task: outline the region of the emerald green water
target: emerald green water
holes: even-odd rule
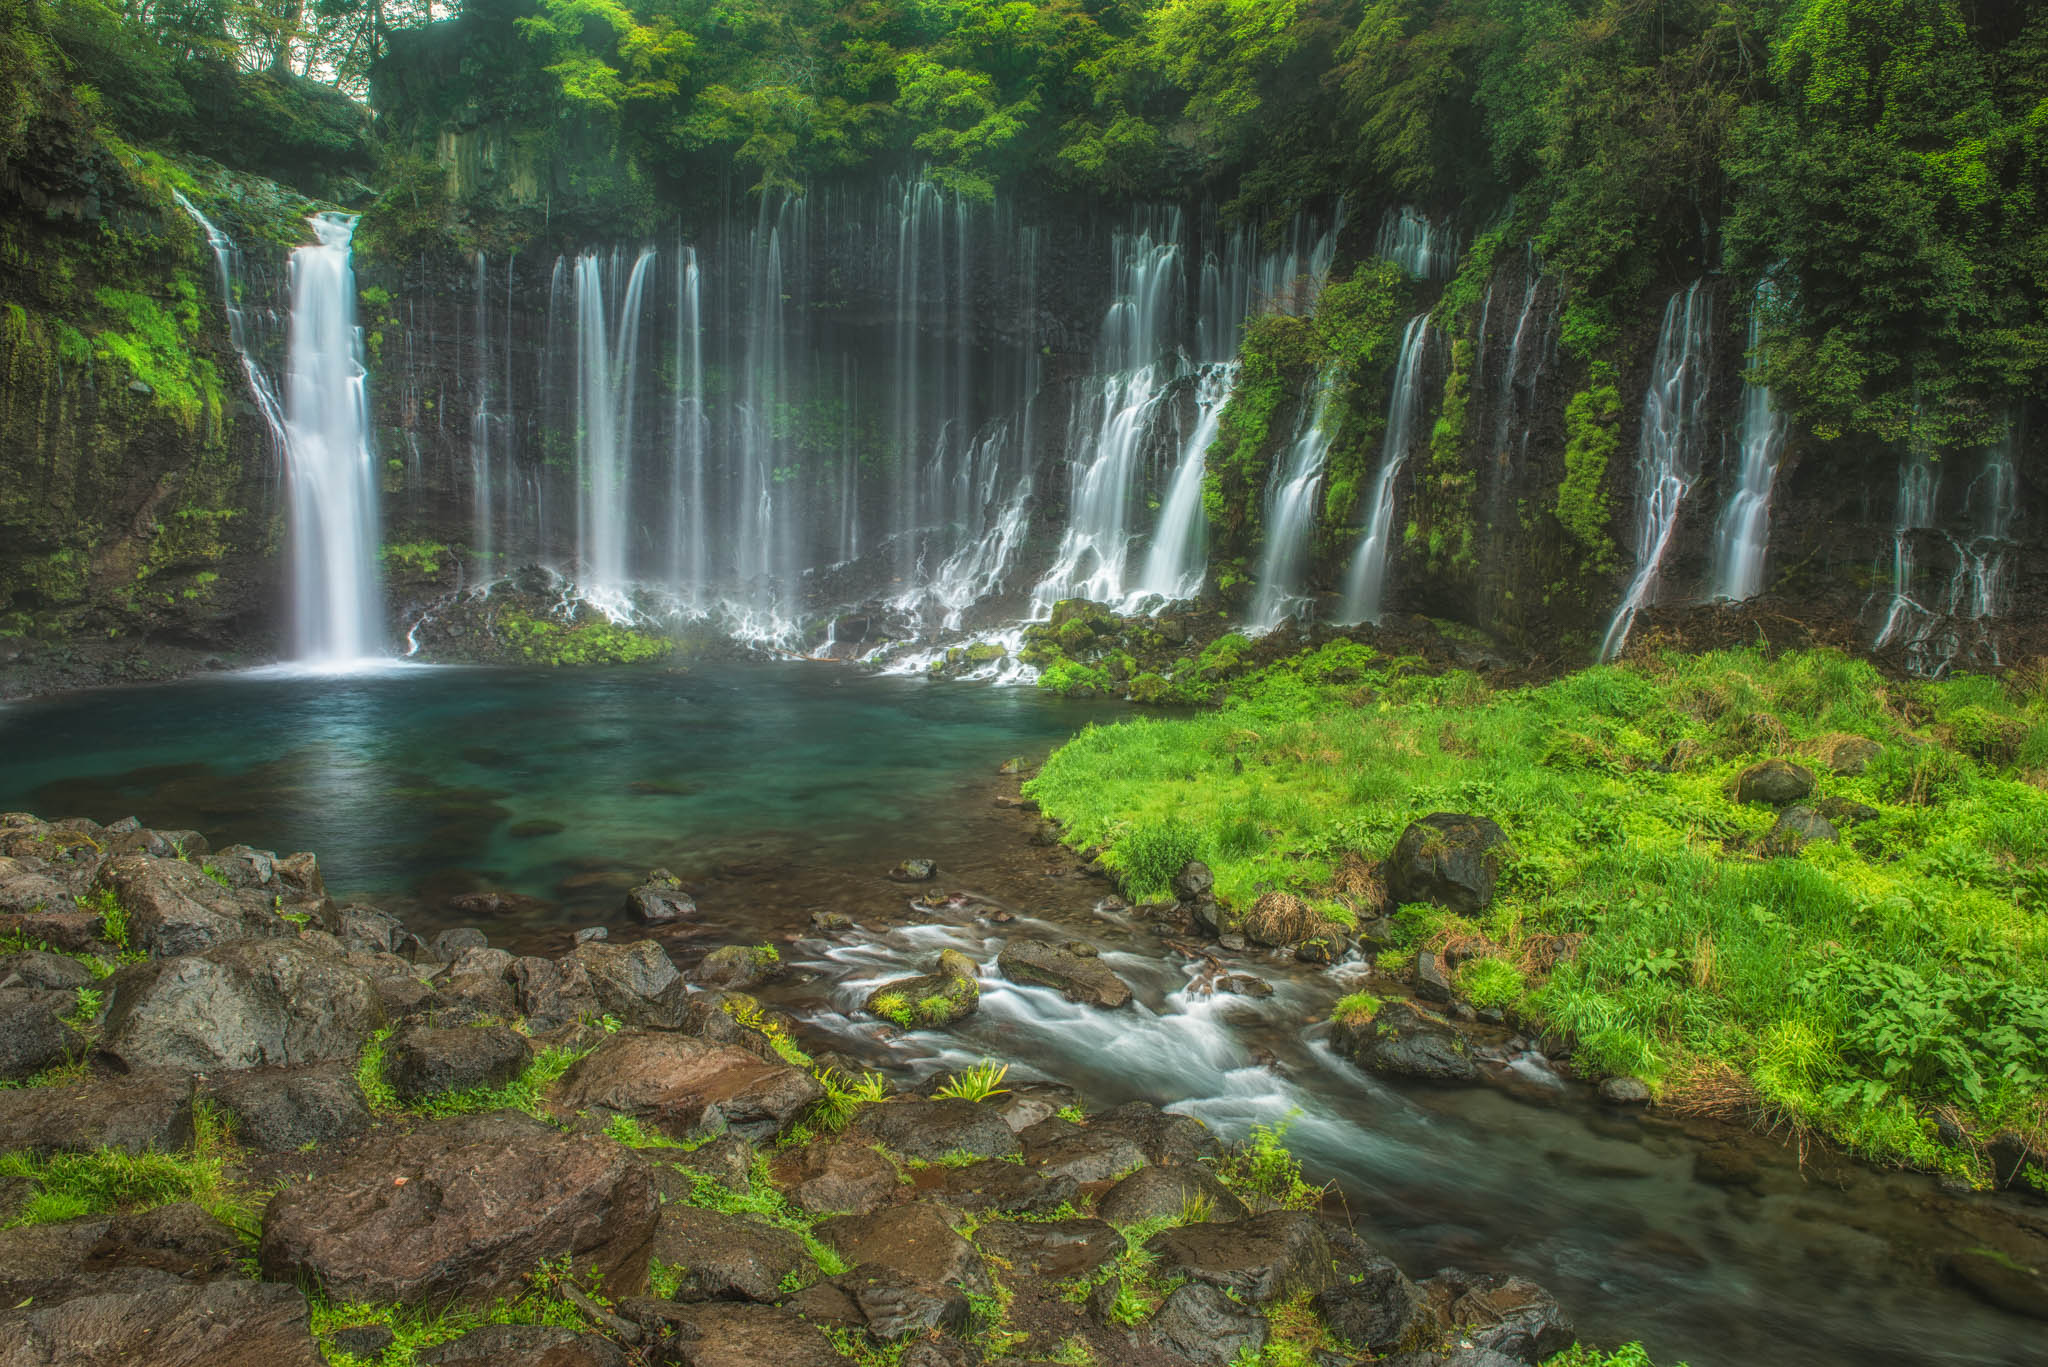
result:
[[[1107,708],[1046,698],[1031,690],[938,685],[795,664],[583,671],[410,667],[328,678],[265,672],[52,698],[0,708],[0,807],[110,821],[132,813],[153,827],[197,829],[212,842],[317,852],[332,893],[365,898],[433,924],[466,920],[445,910],[450,895],[484,888],[531,895],[552,905],[521,912],[522,922],[580,922],[608,915],[636,874],[656,865],[697,872],[744,860],[799,857],[813,864],[887,864],[926,851],[906,845],[926,836],[942,844],[970,788],[984,809],[987,778],[1014,753],[1037,759]]]

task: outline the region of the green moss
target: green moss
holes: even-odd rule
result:
[[[1566,471],[1557,493],[1554,513],[1575,547],[1583,569],[1591,575],[1612,572],[1618,564],[1618,552],[1610,534],[1609,469],[1620,442],[1618,429],[1623,409],[1612,366],[1596,362],[1589,387],[1573,396],[1565,410],[1567,441],[1564,457]]]
[[[1040,674],[1037,684],[1040,689],[1067,697],[1084,697],[1107,696],[1114,690],[1108,670],[1061,657],[1045,667]]]
[[[94,292],[94,300],[110,321],[92,336],[96,354],[119,362],[189,429],[196,429],[203,419],[217,423],[223,397],[220,378],[211,361],[194,353],[191,345],[201,329],[198,282],[182,270],[172,278],[168,303],[133,290],[102,286]]]
[[[677,642],[600,619],[567,626],[517,611],[506,611],[497,616],[497,630],[509,649],[531,662],[550,666],[636,663],[661,658],[674,651]]]
[[[1404,530],[1404,545],[1420,553],[1431,572],[1467,574],[1477,568],[1475,549],[1478,520],[1474,501],[1478,483],[1468,447],[1467,421],[1475,346],[1470,338],[1461,337],[1453,343],[1440,412],[1431,432],[1427,461],[1415,480],[1412,519]]]
[[[417,542],[385,544],[379,552],[383,561],[389,567],[413,575],[429,577],[439,574],[441,558],[447,555],[450,549],[445,543],[421,541]]]

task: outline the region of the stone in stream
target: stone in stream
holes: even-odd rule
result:
[[[465,916],[477,916],[498,918],[517,917],[540,919],[555,911],[555,904],[529,895],[497,890],[485,890],[458,894],[448,899],[448,908]]]
[[[2007,1311],[2039,1320],[2048,1320],[2048,1273],[2029,1267],[1993,1249],[1979,1248],[1950,1254],[1946,1268],[1954,1278],[1987,1302]]]
[[[61,1063],[84,1047],[84,1040],[58,1017],[76,1005],[73,993],[22,989],[0,990],[0,1081],[19,1082]]]
[[[1742,770],[1735,782],[1735,795],[1738,802],[1782,806],[1800,801],[1813,793],[1816,778],[1810,769],[1783,759],[1769,759]]]
[[[1333,1024],[1331,1042],[1338,1050],[1372,1072],[1436,1082],[1461,1083],[1478,1081],[1479,1071],[1466,1038],[1440,1019],[1406,1001],[1395,1000],[1384,1003],[1372,1017],[1355,1020],[1340,1020]]]
[[[903,1156],[930,1162],[960,1152],[978,1158],[1002,1158],[1020,1153],[1024,1145],[995,1108],[961,1098],[927,1099],[904,1098],[865,1108],[860,1123],[862,1130]]]
[[[284,1188],[264,1212],[259,1257],[266,1278],[315,1284],[336,1301],[482,1306],[524,1290],[529,1270],[545,1260],[568,1258],[578,1268],[596,1268],[611,1292],[631,1295],[644,1285],[657,1216],[654,1186],[639,1156],[605,1139],[566,1136],[519,1112],[500,1112],[428,1124],[386,1143],[359,1149],[330,1171]]]
[[[691,976],[696,983],[710,989],[733,992],[749,992],[776,977],[783,970],[779,952],[769,945],[747,946],[718,947],[707,954]]]
[[[938,865],[932,859],[905,859],[891,869],[888,876],[894,881],[908,883],[928,882],[935,878],[938,871]]]
[[[414,1024],[399,1032],[387,1047],[386,1076],[400,1102],[415,1102],[438,1094],[504,1086],[518,1076],[531,1061],[532,1051],[526,1037],[505,1026],[439,1028]]]
[[[1227,1291],[1245,1303],[1263,1304],[1300,1291],[1319,1292],[1334,1284],[1331,1243],[1318,1216],[1280,1209],[1229,1223],[1201,1223],[1167,1229],[1154,1236],[1145,1247],[1158,1258],[1157,1270],[1162,1279],[1179,1275]]]
[[[554,1325],[487,1324],[423,1352],[418,1360],[434,1367],[625,1367],[626,1359],[617,1347],[605,1338]]]
[[[1436,812],[1408,825],[1398,839],[1385,867],[1389,892],[1395,904],[1435,903],[1469,916],[1490,905],[1507,839],[1501,828],[1488,817]]]
[[[1068,948],[1037,939],[1018,938],[1007,941],[998,957],[998,968],[1006,979],[1023,985],[1051,987],[1073,1002],[1115,1010],[1129,1004],[1132,990],[1098,957],[1078,955]]]
[[[613,1035],[569,1069],[554,1089],[555,1102],[569,1110],[625,1116],[680,1141],[711,1137],[727,1132],[753,1140],[777,1135],[825,1093],[808,1073],[779,1062],[770,1063],[747,1051],[678,1034],[630,1032]]]
[[[627,913],[644,923],[653,924],[667,923],[694,916],[699,909],[679,878],[665,869],[656,869],[650,872],[646,880],[626,894],[624,908]]]
[[[654,1258],[679,1270],[679,1286],[674,1298],[681,1301],[744,1300],[767,1303],[780,1299],[783,1280],[812,1266],[812,1259],[801,1238],[789,1230],[739,1216],[670,1203],[662,1208],[654,1239]]]
[[[104,1147],[136,1155],[148,1149],[172,1151],[184,1148],[193,1139],[192,1082],[186,1071],[166,1069],[113,1077],[88,1077],[71,1084],[0,1090],[0,1152],[27,1150],[41,1155],[56,1152],[85,1152]]]
[[[1170,887],[1176,901],[1185,903],[1196,902],[1211,895],[1214,885],[1214,874],[1206,864],[1200,861],[1189,861],[1171,878]]]
[[[281,938],[225,942],[197,953],[132,965],[107,980],[107,1009],[100,1049],[127,1069],[170,1067],[204,1073],[267,1064],[292,1064],[355,1056],[366,1036],[384,1020],[381,1004],[368,977],[349,963],[302,940]]]
[[[868,1012],[907,1028],[929,1028],[950,1025],[974,1013],[979,1005],[978,965],[964,954],[951,949],[942,951],[932,973],[885,982],[872,991],[864,1004]]]
[[[1651,1091],[1647,1084],[1637,1078],[1629,1076],[1613,1076],[1602,1080],[1598,1089],[1600,1097],[1609,1104],[1627,1106],[1647,1105],[1651,1099]]]
[[[1265,1319],[1211,1285],[1197,1281],[1181,1286],[1165,1299],[1149,1324],[1156,1342],[1197,1367],[1227,1367],[1245,1357],[1257,1358],[1264,1348],[1269,1332]]]
[[[1122,1227],[1164,1217],[1178,1217],[1191,1210],[1204,1210],[1203,1218],[1224,1221],[1240,1219],[1251,1214],[1247,1206],[1202,1163],[1177,1164],[1146,1165],[1121,1180],[1098,1200],[1097,1211],[1102,1218]]]
[[[372,1119],[350,1062],[340,1061],[296,1067],[269,1067],[233,1071],[205,1081],[203,1095],[221,1106],[232,1120],[238,1141],[260,1151],[274,1153],[292,1152],[311,1145],[352,1137],[369,1128]]]

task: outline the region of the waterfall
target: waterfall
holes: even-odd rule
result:
[[[1930,451],[1910,451],[1901,461],[1894,519],[1890,599],[1872,649],[1882,649],[1896,640],[1916,640],[1933,614],[1913,597],[1917,569],[1915,534],[1934,525],[1938,479],[1935,461]]]
[[[1162,222],[1116,238],[1112,269],[1119,290],[1104,319],[1098,351],[1098,374],[1085,382],[1069,437],[1073,471],[1068,524],[1053,566],[1035,589],[1034,615],[1045,616],[1059,599],[1078,597],[1113,603],[1123,598],[1125,569],[1134,532],[1131,522],[1143,444],[1153,425],[1154,412],[1167,391],[1180,272],[1180,218],[1176,212]]]
[[[2012,421],[2002,439],[1985,450],[1979,474],[1965,492],[1965,510],[1970,519],[1970,539],[1958,543],[1958,566],[1949,597],[1949,615],[1974,621],[2001,616],[2009,605],[2005,579],[2008,555],[2013,545],[2012,524],[2017,514],[2019,497],[2015,452],[2018,441],[2018,423]]]
[[[1963,493],[1960,524],[1939,534],[1947,541],[1954,561],[1947,583],[1929,602],[1917,597],[1918,541],[1939,528],[1940,471],[1931,453],[1911,453],[1902,461],[1894,522],[1890,596],[1872,649],[1903,644],[1909,669],[1922,676],[1937,677],[1946,672],[1966,648],[1993,666],[2003,663],[1987,624],[2008,610],[2007,568],[2012,545],[2012,524],[2018,511],[2018,479],[2015,458],[2019,430],[2015,421],[2000,440],[1983,450],[1977,473]]]
[[[1307,596],[1305,577],[1315,505],[1328,450],[1335,434],[1329,410],[1339,385],[1339,371],[1334,367],[1320,374],[1311,414],[1299,430],[1280,467],[1279,478],[1271,487],[1265,511],[1266,536],[1256,573],[1257,587],[1248,623],[1254,631],[1269,631],[1304,607]]]
[[[1711,297],[1702,280],[1672,297],[1665,310],[1643,411],[1637,461],[1636,571],[1603,640],[1599,658],[1612,661],[1621,653],[1638,612],[1655,600],[1658,574],[1675,530],[1683,499],[1700,473],[1705,404],[1708,393]]]
[[[300,660],[331,665],[358,662],[382,652],[381,607],[376,561],[378,515],[360,331],[356,328],[351,243],[355,217],[324,212],[311,220],[318,244],[297,249],[291,256],[291,310],[284,419],[296,655]]]
[[[1126,611],[1152,597],[1169,603],[1196,597],[1206,576],[1206,521],[1203,498],[1207,453],[1216,436],[1239,371],[1237,362],[1206,366],[1197,375],[1195,400],[1198,420],[1183,446],[1140,579]]]
[[[706,425],[703,396],[703,340],[700,272],[695,247],[680,246],[677,256],[674,353],[677,372],[671,414],[669,570],[670,585],[691,604],[701,605],[708,588],[708,525],[706,515]]]
[[[1396,483],[1412,444],[1423,405],[1423,371],[1430,334],[1427,312],[1412,318],[1405,328],[1395,372],[1378,470],[1375,477],[1364,533],[1347,576],[1341,619],[1346,622],[1378,622],[1382,612],[1390,556]]]
[[[245,312],[241,306],[238,290],[240,252],[231,238],[209,221],[199,209],[179,191],[173,190],[173,198],[201,230],[214,254],[231,344],[240,359],[252,397],[271,435],[276,451],[282,454],[287,449],[283,408],[271,379],[256,362],[248,335]]]
[[[634,259],[617,306],[615,330],[608,328],[605,270],[596,253],[582,254],[576,262],[578,466],[582,483],[578,550],[585,577],[584,589],[615,600],[608,610],[618,611],[630,579],[628,561],[628,509],[632,471],[639,332],[644,284],[654,254],[651,248],[641,250]]]
[[[1375,243],[1375,255],[1391,261],[1413,280],[1447,279],[1454,269],[1460,244],[1449,224],[1439,226],[1413,205],[1387,210],[1382,219]]]
[[[472,505],[472,542],[474,555],[480,569],[487,570],[494,552],[493,533],[495,518],[495,470],[493,462],[491,392],[493,376],[488,303],[488,266],[486,254],[480,250],[475,254],[473,307],[475,335],[472,345],[475,365],[475,398],[470,427],[473,493]]]
[[[1712,597],[1733,601],[1744,601],[1761,592],[1768,539],[1770,497],[1789,428],[1788,417],[1776,409],[1770,389],[1746,379],[1739,425],[1740,462],[1737,478],[1716,537]],[[1769,280],[1760,283],[1752,299],[1748,328],[1747,348],[1753,366],[1762,360],[1762,322],[1774,295]]]

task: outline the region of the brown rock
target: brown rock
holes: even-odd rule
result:
[[[680,1270],[679,1300],[743,1300],[767,1303],[779,1299],[781,1283],[792,1274],[815,1273],[814,1264],[802,1240],[791,1231],[736,1215],[674,1204],[663,1207],[655,1235],[654,1258]]]
[[[770,1307],[743,1303],[714,1302],[692,1309],[674,1348],[685,1367],[841,1367],[850,1360],[841,1355],[817,1326]]]
[[[164,1273],[135,1273],[54,1304],[35,1302],[0,1312],[0,1367],[126,1367],[146,1363],[151,1367],[223,1367],[227,1364],[260,1364],[264,1367],[324,1367],[325,1361],[310,1332],[308,1305],[296,1287],[228,1278],[193,1284]]]
[[[196,953],[130,966],[111,977],[101,1050],[129,1069],[167,1067],[205,1072],[270,1064],[294,1064],[354,1056],[369,1033],[383,1021],[382,1006],[368,977],[345,962],[293,938],[223,943]]]
[[[800,1208],[811,1213],[869,1213],[894,1198],[900,1185],[895,1167],[865,1143],[851,1138],[816,1142],[801,1150],[786,1177],[778,1173],[789,1199]]]
[[[37,1153],[82,1152],[105,1146],[133,1154],[152,1148],[169,1151],[186,1147],[193,1137],[191,1080],[183,1071],[153,1071],[121,1077],[90,1077],[68,1085],[0,1090],[0,1151],[27,1150]]]
[[[767,1062],[743,1049],[711,1044],[682,1035],[634,1033],[616,1034],[570,1069],[557,1088],[556,1101],[567,1107],[626,1115],[674,1137],[685,1140],[729,1131],[752,1140],[775,1135],[825,1094],[812,1076],[785,1064]]]
[[[948,1285],[973,1294],[989,1294],[991,1288],[978,1251],[953,1230],[941,1210],[926,1204],[906,1204],[865,1215],[837,1217],[817,1225],[816,1235],[856,1268],[885,1267],[913,1281],[933,1286]]]

